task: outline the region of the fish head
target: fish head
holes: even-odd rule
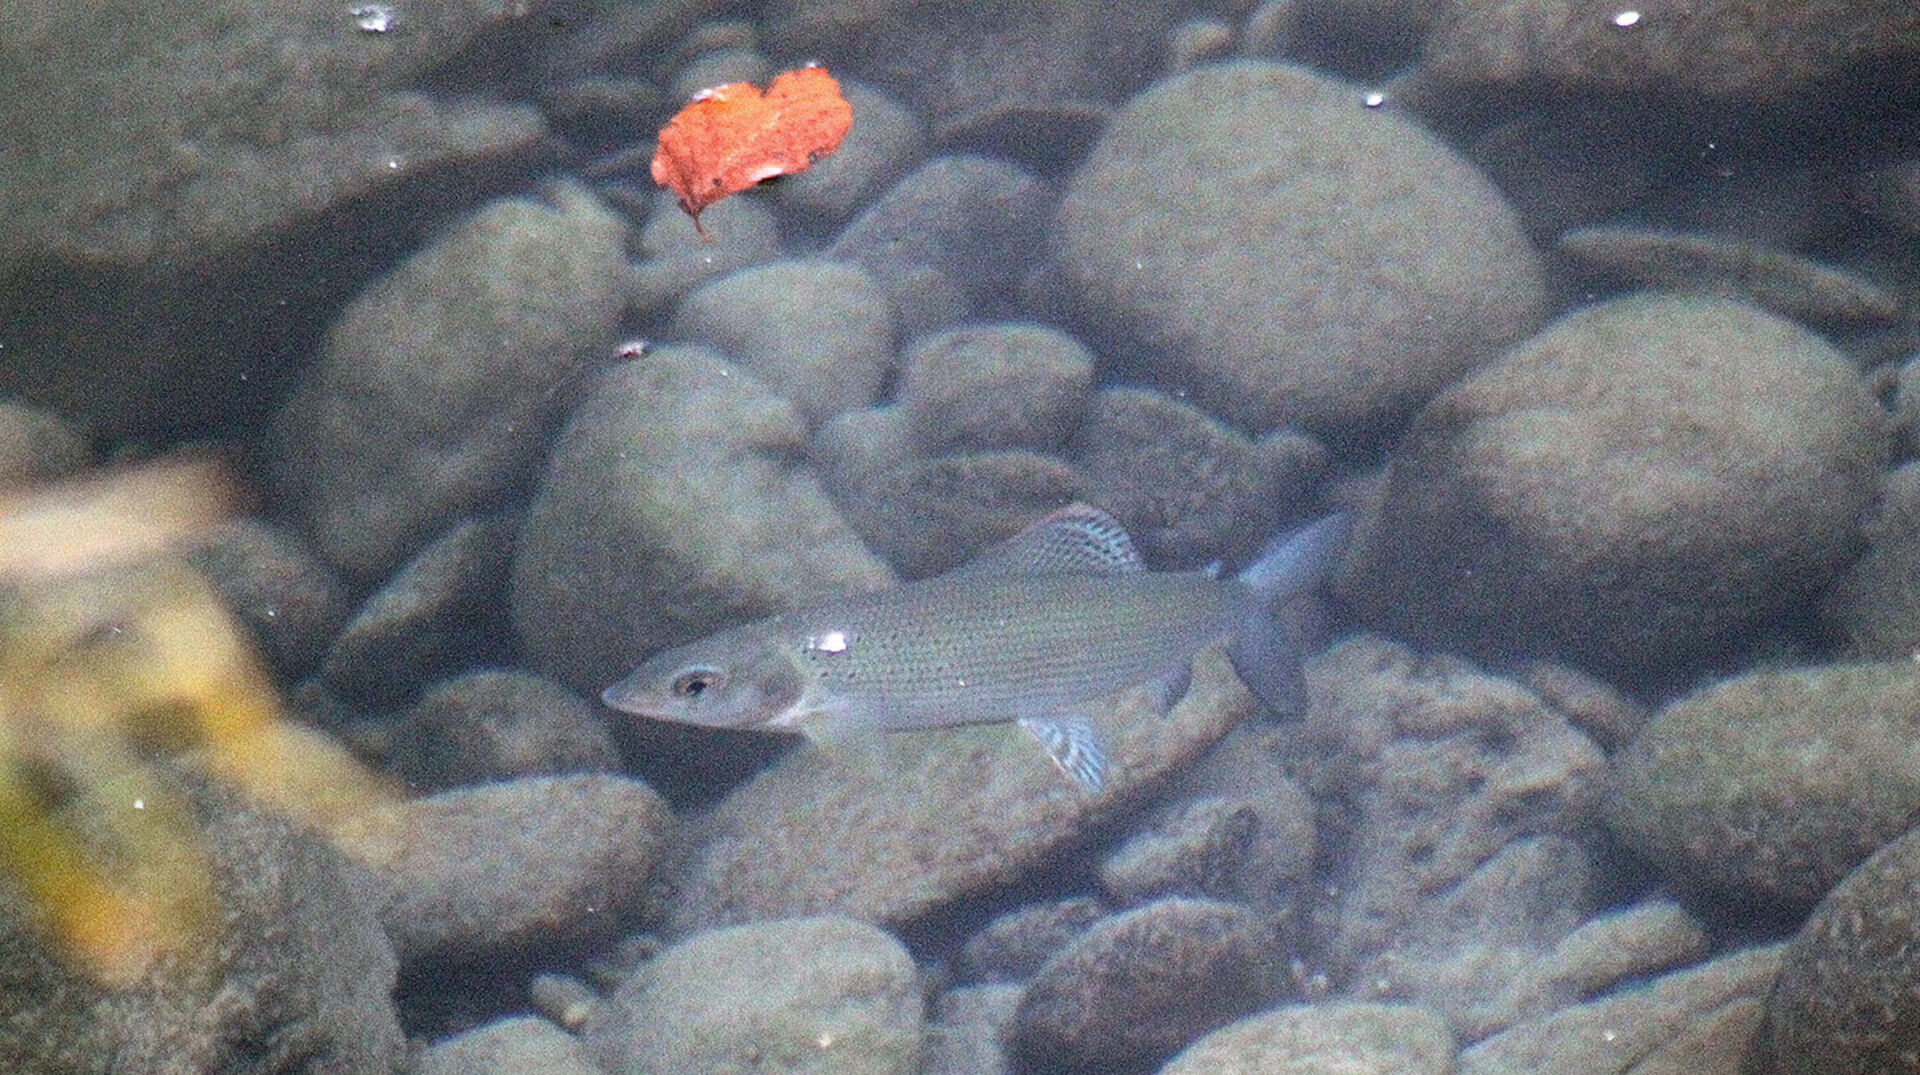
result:
[[[806,682],[792,656],[765,635],[751,628],[738,628],[660,652],[602,693],[602,700],[612,709],[646,718],[713,727],[752,728],[775,722],[801,702]]]

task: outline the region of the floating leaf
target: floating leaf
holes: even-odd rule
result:
[[[773,177],[798,172],[837,149],[851,125],[851,107],[841,95],[836,81],[820,66],[807,66],[777,75],[764,94],[750,83],[738,82],[703,91],[662,128],[650,172],[657,183],[674,191],[703,239],[711,239],[698,220],[701,212],[716,201]]]

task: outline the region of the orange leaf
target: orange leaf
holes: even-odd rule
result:
[[[698,217],[709,204],[775,176],[798,172],[837,149],[851,125],[851,107],[840,94],[838,84],[821,66],[807,66],[777,75],[764,94],[750,83],[738,82],[703,91],[662,128],[650,170],[655,182],[674,191],[703,239],[710,239]]]

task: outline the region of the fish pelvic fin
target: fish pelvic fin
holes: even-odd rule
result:
[[[1086,794],[1096,794],[1103,788],[1107,770],[1107,761],[1097,733],[1091,724],[1083,719],[1070,717],[1049,719],[1019,718],[1018,725],[1039,743],[1053,764]]]
[[[1353,524],[1352,515],[1337,511],[1275,540],[1238,578],[1251,590],[1251,600],[1227,648],[1237,673],[1267,708],[1279,715],[1296,715],[1306,709],[1307,695],[1301,663],[1314,642],[1316,610],[1300,599],[1316,588],[1346,548]]]

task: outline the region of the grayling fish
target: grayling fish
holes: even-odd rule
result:
[[[1099,509],[1077,504],[1052,514],[958,569],[939,576],[779,614],[658,653],[602,694],[607,706],[639,716],[716,727],[784,729],[831,738],[872,729],[888,731],[1014,721],[1036,738],[1059,768],[1089,791],[1100,788],[1106,767],[1096,734],[1083,716],[1086,703],[1182,669],[1207,644],[1226,639],[1240,674],[1272,708],[1292,712],[1302,704],[1298,641],[1287,637],[1273,615],[1284,604],[1316,583],[1349,532],[1347,515],[1330,515],[1283,539],[1237,578],[1211,572],[1147,573],[1124,527]]]

